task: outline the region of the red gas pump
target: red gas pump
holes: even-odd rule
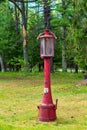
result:
[[[56,39],[56,36],[51,32],[47,29],[37,37],[40,39],[40,57],[44,59],[44,91],[43,95],[42,102],[38,107],[39,113],[39,118],[38,116],[39,121],[47,121],[45,122],[53,121],[57,118],[56,115],[57,104],[57,100],[56,99],[56,104],[53,104],[53,103],[50,84],[50,58],[53,57],[54,57],[54,39]]]

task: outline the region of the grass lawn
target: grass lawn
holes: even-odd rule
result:
[[[77,74],[73,73],[66,73],[58,72],[56,73],[51,75],[51,79],[52,95],[54,103],[55,103],[56,98],[58,98],[58,108],[56,112],[57,114],[57,120],[54,122],[44,123],[46,122],[40,122],[37,120],[38,116],[38,111],[37,106],[41,103],[43,92],[43,73],[28,74],[22,73],[0,73],[0,130],[87,130],[87,86],[75,86],[75,84],[81,81],[83,77],[82,73]]]

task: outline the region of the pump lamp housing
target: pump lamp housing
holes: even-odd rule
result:
[[[41,58],[48,57],[54,57],[54,39],[56,38],[54,34],[48,30],[45,30],[45,31],[38,36],[38,37],[40,40],[40,56]]]

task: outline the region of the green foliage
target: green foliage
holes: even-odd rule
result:
[[[50,21],[51,27],[51,31],[55,33],[57,37],[57,39],[55,43],[55,53],[54,62],[55,66],[58,65],[61,67],[62,55],[62,45],[64,41],[63,36],[62,38],[63,32],[63,27],[66,27],[66,36],[65,40],[66,44],[66,51],[68,66],[69,64],[74,65],[72,64],[77,63],[78,64],[80,68],[87,69],[87,57],[86,55],[87,47],[86,43],[87,39],[87,10],[87,4],[86,0],[82,1],[77,0],[79,1],[70,0],[72,1],[67,0],[65,1],[65,5],[63,8],[62,4],[62,0],[59,1],[55,0],[55,4],[52,0],[50,5],[51,11],[51,16]],[[8,8],[8,1],[1,1],[0,6],[0,55],[2,55],[5,64],[8,65],[8,64],[16,66],[16,64],[24,64],[19,61],[23,59],[22,50],[22,32],[21,21],[22,21],[20,13],[17,8],[18,18],[19,30],[19,34],[16,33],[15,19],[14,6],[12,3],[9,4],[10,8]],[[28,11],[27,33],[28,35],[28,48],[29,62],[31,69],[39,64],[43,65],[43,61],[40,59],[39,42],[37,39],[38,34],[44,31],[43,8],[43,4],[42,0],[38,0],[33,5],[32,2],[27,6],[29,6]]]
[[[7,0],[0,0],[0,3],[2,3],[6,1]]]
[[[9,9],[8,8],[8,3],[4,3],[4,1],[1,5],[0,3],[0,53],[2,56],[4,60],[4,63],[7,64],[14,56],[17,57],[19,56],[17,55],[20,55],[22,51],[21,52],[21,48],[20,35],[16,35],[16,30],[13,18]]]
[[[85,55],[87,50],[86,47],[87,49],[86,45],[87,47],[86,43],[87,39],[86,28],[87,23],[86,18],[85,11],[84,11],[86,6],[83,1],[82,1],[75,3],[75,7],[73,16],[72,17],[72,23],[70,27],[68,28],[69,34],[68,32],[68,37],[67,39],[69,42],[68,46],[70,46],[70,44],[72,45],[71,50],[70,50],[73,56],[75,62],[78,63],[79,67],[87,69],[86,65],[87,63],[86,58],[87,60],[87,56]]]
[[[23,69],[24,65],[24,60],[20,57],[16,58],[18,57],[13,57],[12,60],[11,58],[7,64],[10,66],[13,66],[14,70],[18,71]]]
[[[52,24],[56,25],[57,31],[60,29],[60,31],[58,32],[62,32],[57,36],[61,38],[59,43],[63,43],[62,35],[63,31],[61,29],[64,25],[66,28],[66,35],[65,42],[67,43],[66,46],[66,52],[65,52],[67,56],[67,62],[68,64],[72,64],[72,65],[76,63],[80,66],[79,67],[83,68],[83,69],[85,68],[86,69],[87,60],[86,60],[87,58],[86,53],[87,49],[86,48],[87,35],[86,31],[87,33],[87,22],[86,18],[87,14],[86,11],[87,7],[86,3],[87,3],[86,1],[67,1],[69,0],[65,1],[65,5],[63,8],[62,4],[62,0],[56,7],[56,11],[53,15],[57,16],[56,18],[52,20]]]
[[[52,31],[56,34],[57,38],[55,45],[55,51],[54,64],[61,65],[62,57],[61,58],[62,52],[62,48],[63,40],[65,39],[62,39],[63,29],[62,29],[65,25],[66,29],[66,40],[65,38],[66,46],[66,52],[65,52],[67,56],[67,63],[73,67],[76,62],[78,64],[80,68],[87,68],[85,67],[87,63],[86,62],[87,56],[85,55],[87,50],[86,49],[86,43],[87,39],[86,33],[87,31],[86,26],[87,28],[87,24],[86,15],[87,17],[86,8],[87,8],[86,1],[71,1],[67,0],[65,1],[65,5],[63,8],[62,3],[62,1],[54,1],[56,2],[55,4],[51,2],[51,6],[50,6],[52,10],[51,11],[51,17],[50,24],[51,22]],[[35,41],[34,40],[36,35],[37,34],[33,32],[35,31],[36,33],[36,27],[38,28],[39,26],[37,25],[41,25],[41,27],[43,27],[41,22],[39,22],[43,20],[43,19],[41,20],[41,15],[39,12],[38,17],[32,17],[30,21],[29,31],[30,29],[32,33],[29,32],[30,36],[31,36],[31,40],[30,42],[32,43],[29,47],[31,51],[29,51],[29,55],[31,55],[29,61],[30,59],[30,63],[31,61],[33,65],[38,63],[39,62],[40,62],[37,56],[39,56],[39,49],[34,49],[37,45],[38,48],[38,46],[37,44],[34,48],[34,44],[32,44],[37,42]],[[42,6],[44,5],[40,3],[38,3]],[[32,39],[32,34],[34,34],[33,37]],[[32,13],[31,16],[33,16],[34,15]],[[39,18],[39,19],[36,18],[40,17]],[[39,34],[39,31],[38,32]],[[31,46],[33,47],[30,47]],[[32,51],[33,50],[35,51]],[[34,60],[35,59],[37,60]]]

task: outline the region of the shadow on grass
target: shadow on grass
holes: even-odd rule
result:
[[[68,119],[62,118],[58,118],[54,123],[55,126],[58,126],[59,124],[63,125],[70,124],[74,124],[76,121],[74,117],[72,117]]]

